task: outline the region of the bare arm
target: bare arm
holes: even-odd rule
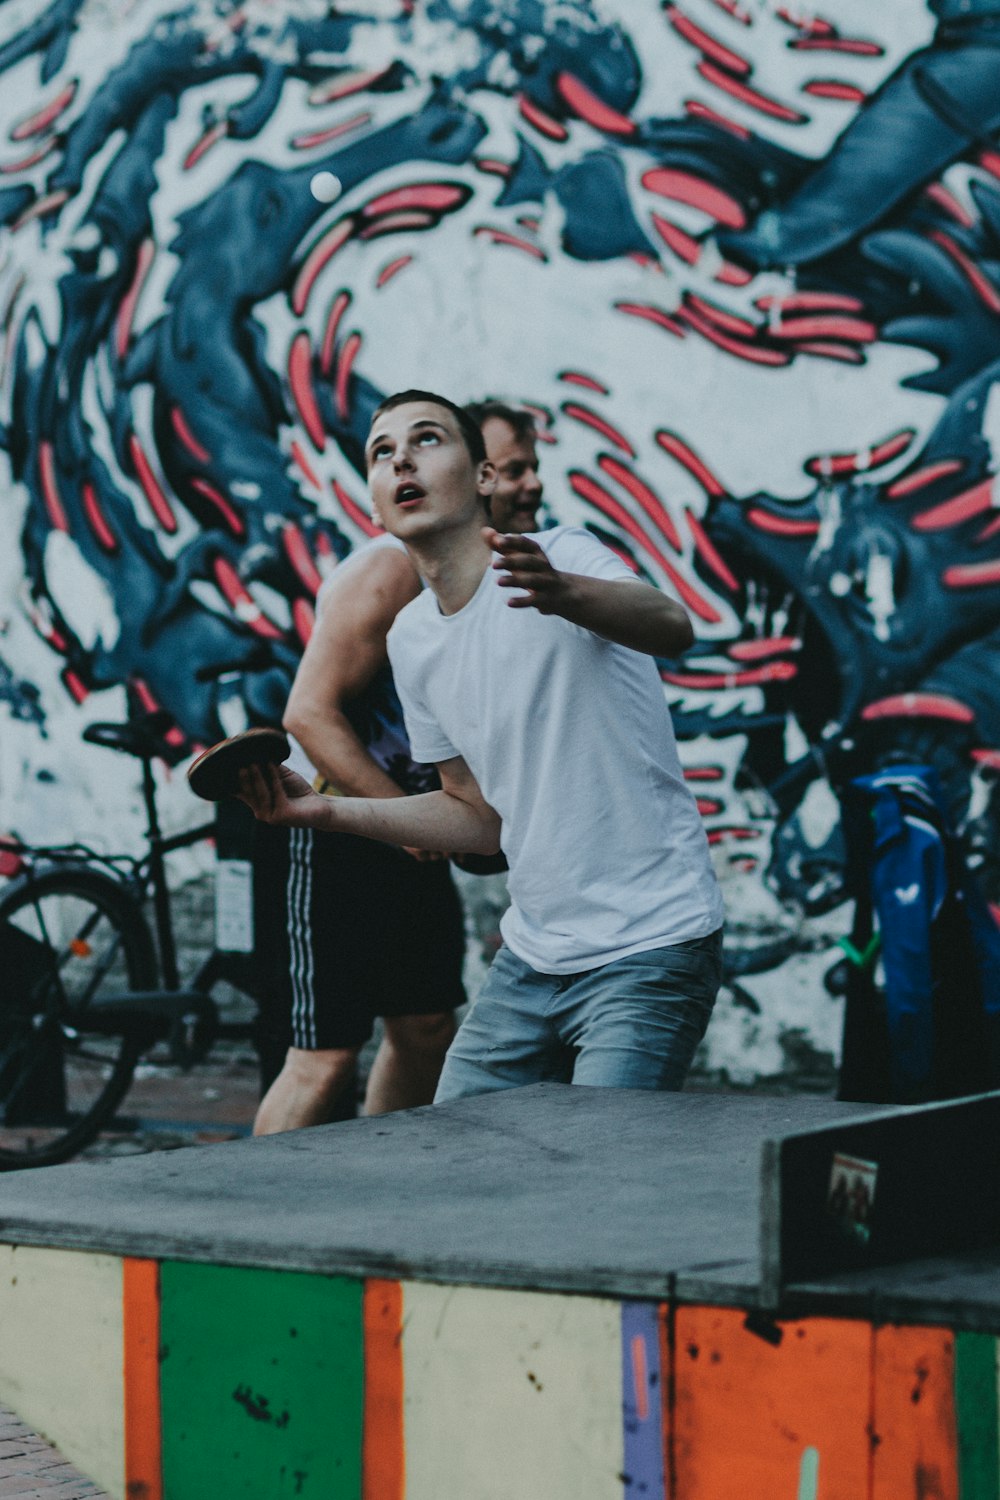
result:
[[[299,667],[284,716],[284,727],[295,735],[321,774],[341,791],[353,796],[399,798],[405,794],[370,755],[346,717],[345,705],[364,691],[387,661],[386,635],[399,611],[419,593],[419,579],[406,553],[387,547],[344,562],[324,592],[323,607]]]
[[[443,852],[493,854],[499,849],[500,817],[483,799],[477,782],[460,756],[437,764],[442,786],[440,791],[395,799],[377,798],[333,798],[317,795],[303,778],[284,767],[252,767],[240,772],[240,795],[261,822],[293,827],[312,827],[320,831],[351,833],[394,845]]]
[[[509,599],[511,608],[534,608],[544,614],[556,614],[608,640],[646,654],[663,657],[677,657],[693,643],[694,633],[685,608],[657,589],[638,580],[610,580],[557,571],[539,545],[528,537],[504,535],[487,528],[483,533],[491,548],[500,555],[493,565],[501,574],[498,583],[503,587],[527,591],[524,596]]]

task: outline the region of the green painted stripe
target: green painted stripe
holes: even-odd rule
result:
[[[958,1431],[958,1457],[961,1500],[1000,1500],[1000,1433],[998,1429],[997,1342],[993,1335],[959,1331],[955,1336],[955,1397]]]
[[[362,1283],[345,1279],[298,1273],[165,1262],[161,1277],[161,1395],[163,1438],[164,1500],[204,1500],[211,1496],[234,1500],[360,1500],[363,1399]]]

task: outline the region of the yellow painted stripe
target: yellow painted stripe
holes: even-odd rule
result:
[[[523,1500],[530,1495],[548,1500],[621,1500],[623,1456],[620,1307],[616,1301],[476,1288],[452,1288],[406,1282],[404,1286],[403,1345],[406,1500]]]
[[[0,1246],[0,1395],[32,1428],[57,1445],[69,1460],[117,1500],[125,1500],[122,1266],[118,1257],[43,1248]]]

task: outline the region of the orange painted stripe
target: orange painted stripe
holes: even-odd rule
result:
[[[124,1258],[123,1263],[123,1290],[126,1493],[130,1500],[163,1500],[159,1371],[160,1309],[158,1262],[151,1260]]]
[[[403,1500],[405,1488],[402,1333],[403,1293],[400,1283],[393,1280],[372,1279],[365,1282],[363,1309],[364,1343],[363,1500]]]
[[[947,1328],[874,1326],[873,1331],[873,1397],[872,1430],[878,1440],[872,1444],[871,1500],[897,1500],[903,1496],[933,1496],[935,1500],[959,1500],[960,1487],[955,1392],[955,1335]]]

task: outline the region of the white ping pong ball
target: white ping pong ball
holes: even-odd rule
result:
[[[320,171],[313,176],[310,183],[310,189],[314,198],[321,203],[331,203],[341,194],[342,186],[340,181],[331,171]]]

